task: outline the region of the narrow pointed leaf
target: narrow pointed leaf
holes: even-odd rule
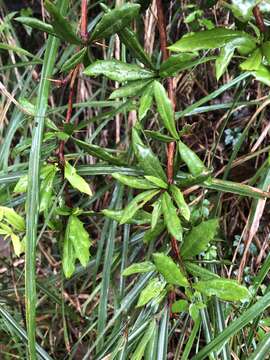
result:
[[[196,290],[206,295],[206,296],[210,296],[214,295],[223,300],[228,301],[240,301],[249,300],[250,294],[247,288],[241,285],[235,280],[225,279],[219,278],[221,279],[215,279],[200,281],[192,286],[196,289]]]
[[[218,179],[211,178],[204,182],[202,185],[203,186],[210,189],[237,194],[241,196],[246,196],[259,199],[260,198],[270,198],[270,193],[269,193],[248,185],[234,182],[233,181]]]
[[[169,194],[166,192],[164,192],[161,198],[162,210],[164,218],[164,219],[168,232],[179,241],[182,241],[183,233],[183,231],[181,223],[176,211],[176,209],[171,199]]]
[[[182,216],[188,221],[189,221],[190,217],[190,210],[186,202],[182,193],[178,187],[174,185],[170,185],[170,191],[179,209]]]
[[[105,149],[102,148],[102,147],[92,144],[73,138],[72,138],[77,145],[81,148],[85,150],[88,154],[97,158],[105,161],[111,164],[122,165],[123,165],[123,161],[112,155]]]
[[[36,18],[24,16],[20,16],[20,17],[15,18],[15,20],[34,29],[36,29],[47,33],[55,36],[56,35],[54,31],[54,29],[52,25],[44,22]]]
[[[183,258],[195,256],[206,250],[209,244],[214,238],[217,232],[219,227],[219,223],[218,219],[210,219],[202,222],[198,225],[192,228],[188,235],[185,238],[183,244],[181,248],[181,254]]]
[[[84,71],[84,75],[95,76],[103,75],[111,79],[120,82],[137,80],[148,79],[153,78],[155,74],[151,71],[145,69],[137,65],[132,64],[128,64],[117,60],[98,60],[92,64],[87,67]]]
[[[155,101],[156,101],[159,114],[165,127],[175,139],[179,139],[179,136],[176,129],[175,124],[175,119],[172,104],[163,85],[158,82],[159,81],[154,81],[154,91]]]
[[[82,44],[80,39],[73,30],[71,25],[69,21],[61,14],[57,8],[51,1],[47,0],[45,0],[44,4],[46,9],[50,14],[52,17],[52,23],[54,31],[59,37],[65,40],[69,43],[78,45]]]
[[[92,41],[103,38],[106,38],[118,32],[124,28],[134,19],[138,16],[140,8],[140,4],[127,3],[114,9],[104,14],[99,22],[95,27],[89,40]]]
[[[261,64],[262,58],[262,54],[260,49],[257,49],[248,57],[249,58],[240,64],[240,68],[243,70],[250,71],[255,70],[255,71],[259,69]]]
[[[140,98],[139,110],[138,112],[139,120],[141,120],[145,117],[147,113],[150,109],[152,105],[153,101],[153,82],[151,82],[144,90],[141,97]]]
[[[228,43],[234,41],[238,43],[238,47],[242,47],[242,52],[247,53],[255,49],[256,43],[256,39],[244,32],[223,28],[214,28],[214,29],[197,32],[188,34],[184,36],[174,44],[168,47],[171,51],[182,52],[194,51],[201,50],[214,49],[219,48],[224,46]]]
[[[75,68],[75,66],[83,62],[84,57],[87,51],[87,48],[82,48],[81,50],[77,52],[66,61],[65,62],[62,66],[61,68],[61,72],[67,72],[74,68]]]
[[[129,28],[127,26],[118,33],[120,39],[133,54],[137,59],[147,67],[155,71],[155,67],[149,56],[144,50],[137,37],[137,34]]]
[[[113,91],[109,98],[112,99],[114,99],[122,97],[126,97],[135,96],[141,93],[151,80],[140,80],[136,81],[133,81],[129,83],[129,84],[118,89]]]
[[[134,198],[132,200],[127,206],[124,210],[121,219],[120,224],[123,224],[129,222],[137,211],[141,208],[157,194],[158,194],[159,190],[150,190],[142,193],[138,195]]]
[[[214,278],[219,278],[219,275],[216,274],[206,269],[205,267],[197,265],[198,264],[186,261],[185,263],[185,267],[188,273],[192,274],[194,276],[199,278],[203,280],[208,280]]]
[[[151,243],[151,241],[155,241],[158,237],[165,229],[165,225],[163,221],[158,223],[157,224],[153,229],[151,228],[146,231],[143,238],[143,242],[147,244]]]
[[[183,68],[187,69],[186,68],[186,67],[196,55],[188,53],[182,53],[184,54],[174,55],[171,56],[161,64],[159,72],[160,76],[163,77],[173,76],[174,75]]]
[[[235,48],[229,43],[222,48],[219,55],[216,59],[215,65],[216,77],[218,81],[225,72],[234,54]]]
[[[151,149],[144,145],[139,136],[138,131],[134,128],[133,127],[132,134],[132,143],[134,152],[137,159],[141,168],[143,169],[146,175],[150,175],[159,177],[161,179],[166,182],[167,180],[165,173],[158,159]]]
[[[141,293],[137,304],[136,307],[140,307],[145,305],[154,298],[158,297],[160,295],[166,284],[164,281],[161,281],[157,278],[155,278],[150,280],[145,288]]]
[[[143,210],[140,210],[136,212],[130,220],[125,223],[129,224],[134,224],[138,225],[151,223],[151,214]],[[123,215],[124,210],[117,210],[105,209],[101,211],[106,217],[107,217],[118,222],[120,222]]]
[[[145,177],[148,181],[152,183],[157,187],[161,188],[166,189],[168,188],[168,184],[161,179],[154,176],[148,175],[145,176]]]
[[[136,263],[135,263],[131,265],[122,272],[123,277],[124,276],[129,276],[138,273],[143,273],[153,271],[155,271],[156,267],[155,266],[152,262],[148,261],[144,261],[146,262]]]
[[[143,189],[147,190],[156,188],[159,187],[152,182],[147,180],[147,179],[136,177],[123,175],[118,173],[112,173],[112,177],[116,179],[123,184],[128,186],[132,188],[139,189]]]
[[[168,256],[163,253],[156,253],[152,255],[158,272],[159,271],[160,272],[166,281],[168,283],[172,285],[187,286],[188,286],[188,281],[184,275],[181,271],[178,265],[173,261],[171,257]]]
[[[67,162],[66,161],[65,168],[65,177],[72,186],[77,189],[81,192],[88,194],[90,197],[92,194],[92,192],[90,187],[86,181],[79,175],[77,173],[76,169]]]
[[[180,156],[187,166],[190,172],[193,176],[197,176],[201,174],[202,173],[207,172],[207,168],[205,167],[203,163],[194,151],[193,151],[186,145],[181,141],[178,142]]]

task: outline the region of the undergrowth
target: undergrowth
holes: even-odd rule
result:
[[[46,0],[28,5],[1,1],[1,50],[0,179],[0,352],[3,359],[149,359],[223,359],[269,359],[270,332],[268,271],[270,267],[268,205],[270,179],[268,114],[270,77],[269,1],[208,1],[188,2],[166,1],[109,1],[105,3],[88,1]]]

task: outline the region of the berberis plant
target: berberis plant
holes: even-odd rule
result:
[[[263,218],[270,182],[268,146],[264,146],[269,129],[264,121],[270,101],[267,95],[270,84],[270,35],[267,18],[270,10],[269,1],[203,1],[182,5],[172,1],[111,1],[106,3],[87,1],[45,0],[41,18],[34,16],[30,8],[11,13],[2,10],[2,79],[0,90],[3,95],[0,162],[0,233],[11,252],[0,258],[3,268],[0,303],[1,350],[5,358],[54,359],[195,359],[265,359],[269,356],[270,336],[267,309],[270,304],[270,295],[267,280],[270,258],[266,257],[268,231],[260,238],[260,220],[269,229],[268,221]],[[223,142],[223,135],[230,126],[237,129],[237,138]],[[232,170],[251,161],[248,173],[243,170],[238,181]],[[34,43],[21,46],[19,31],[34,39]],[[253,238],[256,242],[255,252],[249,252]],[[20,281],[24,273],[26,286]]]

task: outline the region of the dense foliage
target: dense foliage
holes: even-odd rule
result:
[[[267,359],[270,342],[268,307],[270,303],[267,274],[270,267],[268,252],[269,225],[266,215],[270,181],[267,111],[270,101],[267,95],[270,84],[270,33],[268,29],[270,9],[269,1],[203,1],[179,5],[175,1],[92,2],[88,1],[44,0],[37,9],[24,7],[13,12],[4,5],[1,12],[1,78],[0,89],[2,97],[0,168],[0,258],[1,264],[0,329],[3,358],[58,359],[211,359]]]

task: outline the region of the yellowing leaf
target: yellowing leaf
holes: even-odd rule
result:
[[[88,264],[90,255],[89,249],[91,245],[91,241],[88,232],[84,228],[83,224],[76,215],[71,215],[69,218],[65,233],[64,241],[63,254],[63,267],[64,273],[67,278],[71,277],[71,276],[75,270],[75,262],[78,258],[81,264],[84,267]]]
[[[160,295],[166,284],[164,281],[161,281],[157,278],[153,278],[155,279],[150,280],[147,285],[146,287],[141,293],[137,304],[136,307],[140,307],[145,305],[146,304],[154,298],[158,297]]]
[[[144,261],[146,262],[136,263],[135,263],[131,265],[122,272],[123,277],[124,276],[127,276],[138,273],[143,273],[153,271],[156,269],[154,264],[153,263],[149,261]]]
[[[64,172],[65,177],[72,186],[77,189],[81,192],[88,194],[90,196],[92,196],[92,192],[90,187],[87,183],[81,176],[77,174],[76,169],[67,162],[66,161],[65,168],[65,174]]]

